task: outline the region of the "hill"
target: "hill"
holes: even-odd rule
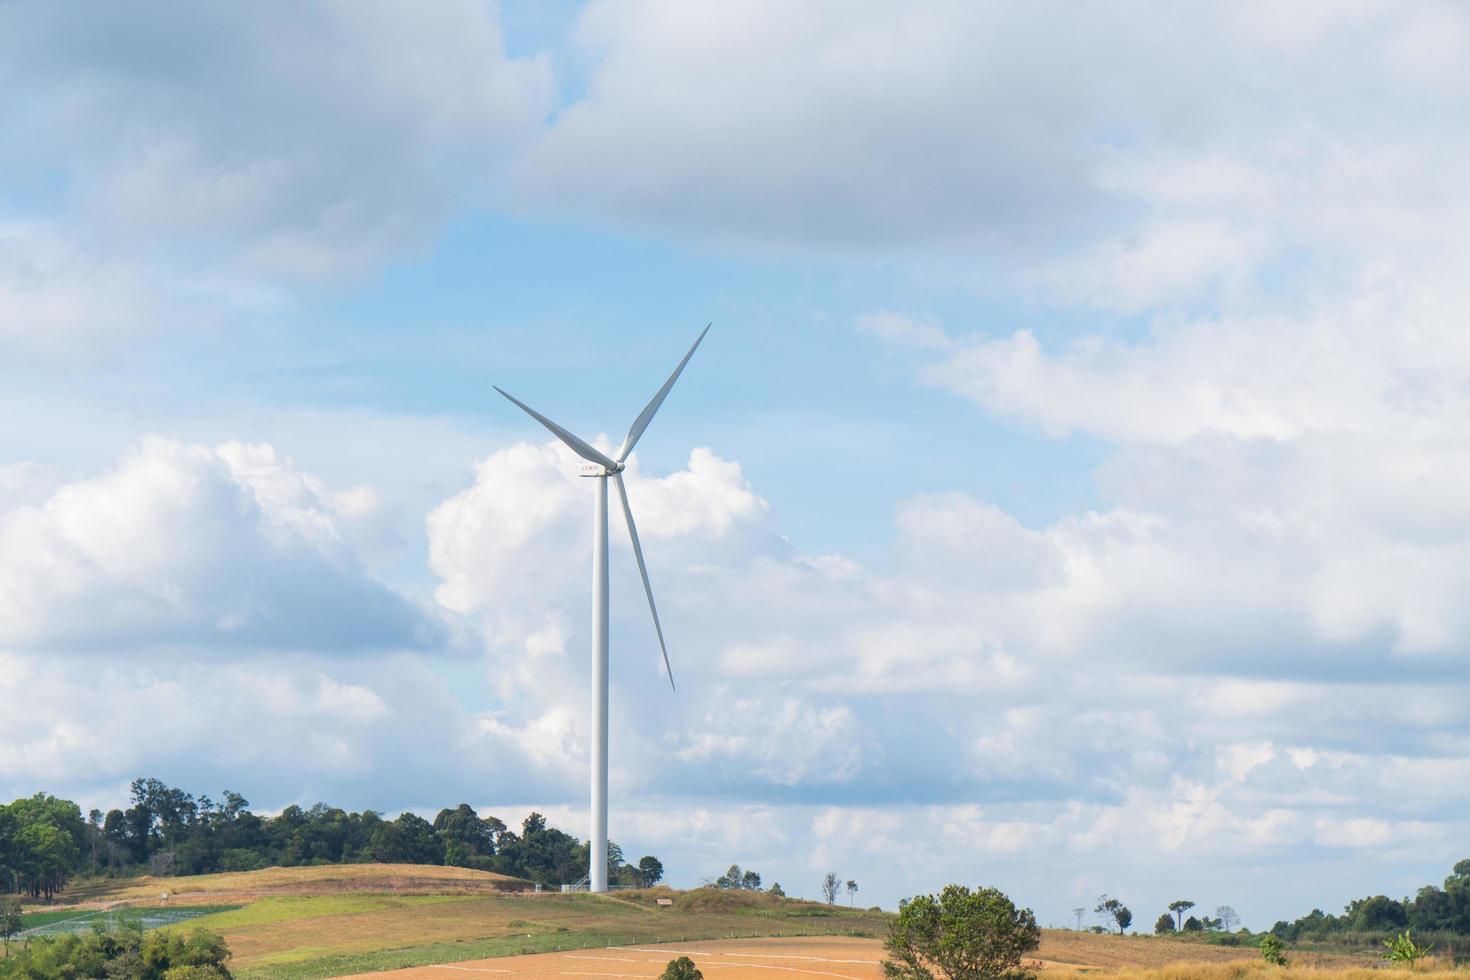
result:
[[[661,887],[600,895],[535,893],[527,882],[491,873],[441,866],[364,864],[290,868],[185,877],[79,882],[67,891],[75,909],[181,907],[235,905],[188,921],[223,933],[233,953],[232,968],[240,978],[308,978],[510,955],[655,942],[780,935],[852,935],[876,937],[887,931],[887,915],[749,892],[722,892],[707,888],[685,893]]]

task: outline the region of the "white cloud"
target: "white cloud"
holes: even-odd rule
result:
[[[390,3],[330,3],[312,8],[189,8],[147,2],[122,11],[8,6],[0,17],[0,173],[17,193],[0,204],[0,337],[65,354],[147,330],[225,321],[280,304],[298,287],[362,271],[422,241],[454,208],[483,198],[487,179],[540,125],[552,98],[550,68],[544,57],[510,58],[493,8],[465,0],[412,11]]]
[[[4,642],[12,646],[111,649],[142,644],[337,648],[419,646],[433,635],[436,627],[404,599],[373,580],[361,567],[342,531],[363,515],[351,509],[344,521],[329,494],[265,446],[226,445],[218,451],[150,437],[103,476],[58,485],[44,500],[14,507],[0,516],[0,624]]]

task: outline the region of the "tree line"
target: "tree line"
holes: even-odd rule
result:
[[[517,833],[495,816],[481,816],[467,804],[441,810],[432,822],[408,811],[390,819],[372,809],[353,813],[321,802],[307,809],[293,804],[274,816],[253,813],[243,795],[226,790],[221,801],[195,796],[150,777],[132,782],[129,807],[102,812],[94,809],[84,816],[77,803],[42,793],[0,807],[0,892],[15,892],[48,899],[80,874],[127,875],[146,872],[158,875],[186,875],[287,866],[346,863],[398,863],[448,865],[491,871],[547,885],[580,881],[588,872],[589,848],[586,842],[549,825],[542,814],[531,812]],[[646,855],[635,864],[625,863],[620,847],[609,841],[609,883],[645,887],[662,879],[664,869],[658,858]]]
[[[1331,937],[1347,934],[1382,934],[1408,928],[1420,934],[1451,933],[1462,936],[1470,935],[1470,858],[1456,863],[1441,886],[1424,885],[1413,898],[1394,899],[1381,895],[1354,900],[1345,909],[1343,915],[1331,915],[1318,908],[1292,922],[1278,921],[1270,932],[1287,941]]]

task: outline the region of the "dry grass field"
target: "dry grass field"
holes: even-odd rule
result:
[[[64,894],[68,904],[157,903],[166,893],[170,902],[215,904],[275,895],[323,895],[358,892],[404,895],[463,895],[517,892],[533,887],[526,882],[494,873],[461,868],[403,864],[350,864],[287,868],[272,868],[256,871],[162,878],[147,876],[123,879],[92,879],[75,884]]]
[[[880,980],[883,946],[876,938],[792,937],[747,940],[635,945],[442,964],[354,976],[352,980],[443,980],[454,975],[509,976],[532,978],[589,977],[656,978],[671,959],[684,954],[691,958],[709,980],[801,980],[815,976],[848,980]],[[1150,937],[1120,937],[1047,930],[1032,966],[1044,980],[1085,973],[1100,980],[1387,980],[1394,975],[1346,957],[1329,958],[1330,963],[1281,969],[1267,965],[1254,949],[1231,949]],[[1415,974],[1416,980],[1467,980],[1467,971],[1425,970]]]

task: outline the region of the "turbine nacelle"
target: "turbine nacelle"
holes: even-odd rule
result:
[[[678,364],[670,376],[636,418],[615,457],[610,457],[586,441],[497,386],[495,390],[539,422],[585,461],[577,469],[580,477],[611,478],[618,491],[632,546],[649,605],[669,682],[674,689],[671,667],[636,528],[622,475],[626,467],[625,462],[644,433],[694,353],[710,329],[708,324]]]

